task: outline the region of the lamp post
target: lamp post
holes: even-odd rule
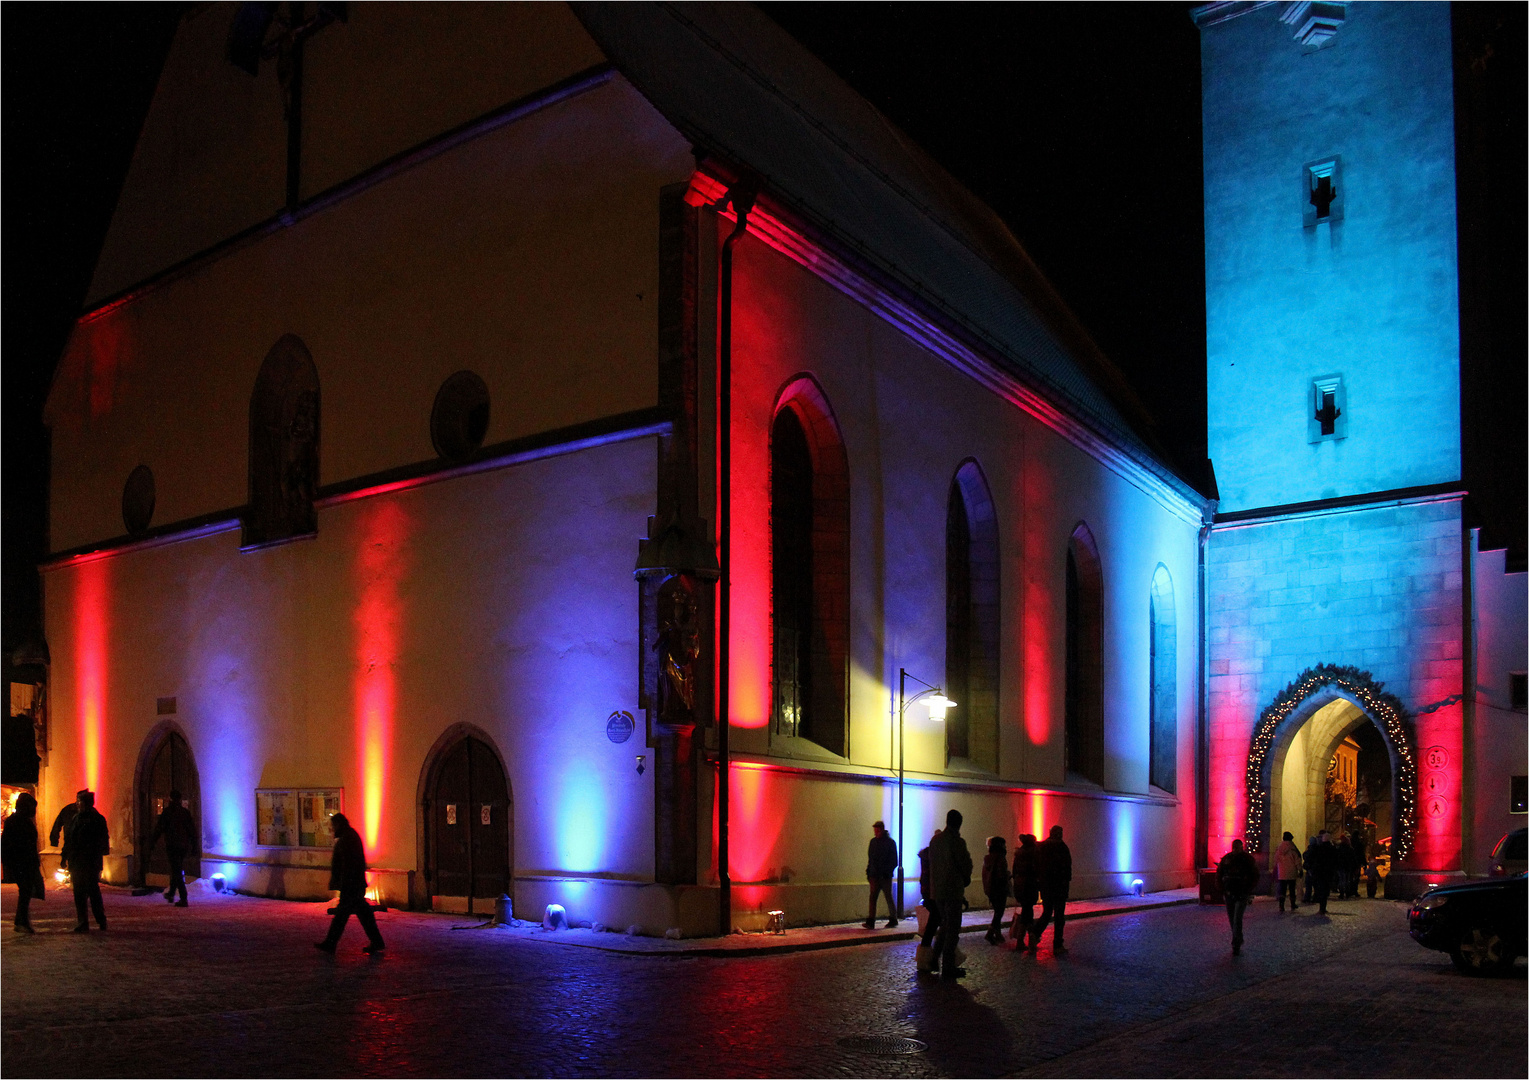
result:
[[[958,704],[945,696],[942,689],[909,674],[905,669],[899,668],[898,721],[898,797],[897,836],[898,850],[897,913],[899,918],[904,917],[904,779],[905,775],[904,726],[906,708],[923,698],[928,698],[929,715],[932,721],[943,723],[947,711]],[[909,678],[926,688],[913,695],[911,699],[906,696],[906,683]]]

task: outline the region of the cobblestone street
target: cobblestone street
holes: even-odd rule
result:
[[[107,889],[109,932],[73,936],[68,894],[56,891],[33,909],[36,937],[17,936],[8,929],[15,888],[4,888],[2,1069],[9,1076],[186,1075],[918,1076],[1049,1075],[1521,1076],[1526,1072],[1526,979],[1522,960],[1508,978],[1478,980],[1456,975],[1446,956],[1419,948],[1406,935],[1403,905],[1381,901],[1334,902],[1331,917],[1282,914],[1267,900],[1249,909],[1245,955],[1232,958],[1222,911],[1191,905],[1080,920],[1068,928],[1069,957],[1017,955],[966,935],[970,978],[952,985],[914,975],[910,941],[738,959],[625,955],[558,944],[554,936],[460,929],[472,919],[396,911],[378,916],[390,948],[378,959],[360,954],[364,938],[352,924],[335,958],[310,947],[323,933],[327,906],[195,893],[189,910]],[[920,1055],[887,1059],[840,1048],[839,1039],[864,1034],[906,1034],[929,1044]]]

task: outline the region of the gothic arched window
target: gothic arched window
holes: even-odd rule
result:
[[[1177,724],[1176,669],[1176,619],[1172,580],[1165,567],[1159,564],[1153,578],[1149,603],[1150,635],[1150,690],[1149,705],[1150,751],[1149,782],[1166,791],[1176,792]]]
[[[773,720],[777,733],[809,739],[836,754],[848,754],[847,681],[849,626],[849,519],[847,459],[839,433],[823,394],[813,380],[801,377],[786,389],[771,428],[772,609],[774,697]]]
[[[991,495],[981,469],[974,460],[960,466],[951,484],[947,509],[946,552],[946,692],[958,705],[946,718],[947,756],[991,772],[998,772],[998,702],[1000,614],[999,551],[996,518]]]
[[[274,345],[263,362],[249,404],[248,500],[243,519],[242,547],[250,548],[316,534],[315,496],[319,478],[320,399],[317,369],[309,352],[299,337],[286,334]]]
[[[1065,703],[1066,770],[1096,783],[1103,784],[1104,740],[1102,679],[1102,577],[1096,543],[1086,525],[1080,524],[1069,539],[1066,558]]]

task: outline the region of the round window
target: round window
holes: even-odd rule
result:
[[[122,497],[122,516],[128,534],[137,535],[147,530],[152,519],[156,498],[155,480],[152,471],[145,465],[139,464],[130,474],[124,486]]]
[[[442,385],[437,394],[432,408],[430,429],[433,446],[441,457],[454,461],[468,458],[480,448],[487,432],[490,415],[490,405],[488,387],[476,373],[464,370],[451,375]]]

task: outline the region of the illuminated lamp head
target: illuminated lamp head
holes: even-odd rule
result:
[[[1135,878],[1132,882],[1132,891],[1135,896],[1140,897],[1144,895],[1144,880],[1140,878]]]
[[[936,722],[944,722],[949,709],[956,707],[957,703],[944,695],[938,688],[926,700],[930,720]]]
[[[215,892],[221,893],[225,892],[227,887],[225,875],[221,873],[214,873],[210,879],[213,888]]]

